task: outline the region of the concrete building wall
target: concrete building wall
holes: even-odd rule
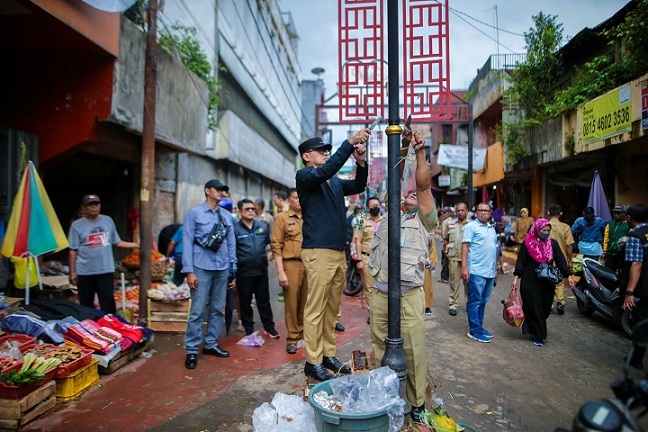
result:
[[[174,60],[171,55],[160,48],[158,52],[157,81],[158,86],[156,110],[156,139],[179,149],[200,153],[204,153],[207,128],[207,107],[204,101],[208,99],[207,85],[180,63]],[[112,106],[110,121],[140,133],[142,130],[143,118],[145,38],[146,35],[129,20],[122,18],[119,56],[115,64]]]
[[[320,79],[315,80],[302,80],[302,94],[301,99],[302,113],[301,128],[302,136],[300,140],[304,140],[317,134],[316,128],[317,124],[316,115],[316,109],[318,105],[322,103],[322,98],[324,91],[324,82]]]

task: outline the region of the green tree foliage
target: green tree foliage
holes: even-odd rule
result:
[[[638,77],[648,71],[648,30],[648,0],[635,0],[637,4],[636,8],[628,13],[623,23],[605,32],[606,36],[612,40],[617,39],[622,41],[621,63],[626,72],[625,80],[627,81]]]
[[[204,81],[205,81],[209,89],[208,112],[208,126],[210,130],[215,130],[217,123],[216,115],[219,102],[218,92],[220,85],[212,72],[212,67],[205,52],[202,49],[197,39],[197,32],[195,28],[191,27],[186,27],[179,24],[175,24],[169,29],[164,27],[160,33],[159,44],[162,48],[171,53],[177,53],[185,66]]]
[[[534,118],[538,119],[544,116],[545,107],[552,99],[552,92],[551,87],[552,83],[558,76],[561,70],[561,66],[558,53],[563,37],[563,25],[556,22],[557,16],[544,15],[541,11],[538,15],[532,16],[534,27],[524,34],[527,52],[527,61],[519,66],[512,76],[513,86],[508,93],[509,101],[517,104],[525,113],[527,118]]]

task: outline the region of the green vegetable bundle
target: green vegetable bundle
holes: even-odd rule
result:
[[[45,374],[55,368],[61,363],[59,359],[55,358],[46,359],[42,357],[29,353],[24,356],[23,365],[20,371],[12,371],[0,374],[0,381],[6,384],[14,386],[21,386],[45,379],[46,375]]]

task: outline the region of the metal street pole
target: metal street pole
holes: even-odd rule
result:
[[[399,115],[399,44],[398,0],[388,0],[387,9],[388,23],[388,81],[391,87],[388,98],[388,106],[389,126],[385,129],[388,136],[388,202],[390,217],[388,217],[388,335],[385,340],[386,348],[382,361],[382,366],[388,366],[397,373],[400,380],[401,395],[404,395],[405,381],[407,374],[407,365],[403,349],[403,340],[401,336],[401,325],[400,314],[401,310],[400,267],[401,254],[400,245],[400,201],[401,193],[399,160],[400,152],[400,138],[402,131]]]
[[[468,149],[468,209],[472,211],[472,208],[475,204],[473,186],[473,163],[474,141],[474,126],[473,109],[472,102],[469,102],[469,126]]]
[[[148,0],[148,27],[145,60],[145,79],[143,125],[141,167],[140,212],[140,277],[139,323],[147,324],[147,292],[151,285],[152,273],[152,244],[153,210],[154,177],[155,143],[156,93],[157,77],[157,24],[158,0]]]

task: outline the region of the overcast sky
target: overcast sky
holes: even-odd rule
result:
[[[499,24],[499,53],[524,53],[524,38],[506,32],[521,34],[532,27],[532,17],[541,11],[550,15],[557,15],[557,21],[563,24],[565,42],[586,27],[593,27],[610,17],[626,4],[627,0],[450,0],[449,7],[457,11],[450,14],[450,34],[451,88],[456,90],[468,88],[478,69],[482,67],[490,55],[498,52],[496,41],[497,31],[466,16],[470,16],[494,27],[496,20],[495,9],[496,5]],[[337,68],[337,40],[338,0],[278,0],[282,12],[291,12],[299,35],[299,57],[302,79],[314,79],[311,69],[322,66],[326,71],[321,77],[325,81],[327,97],[335,93],[338,80]]]

